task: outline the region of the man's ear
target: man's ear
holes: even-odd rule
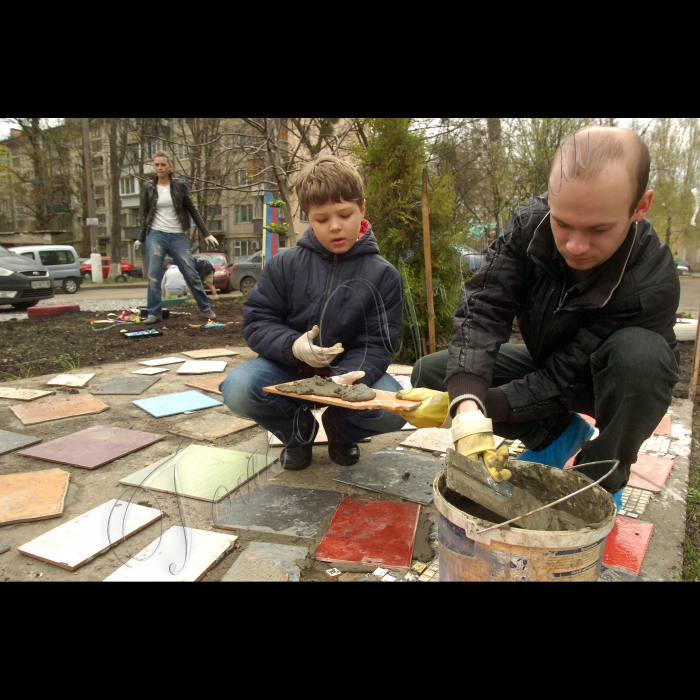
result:
[[[633,214],[633,221],[640,222],[645,218],[651,206],[653,198],[654,192],[653,190],[648,190],[643,196],[637,205]]]

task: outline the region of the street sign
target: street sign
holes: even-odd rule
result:
[[[99,222],[100,221],[96,218],[87,218],[86,221],[86,226],[90,227],[91,226],[98,226]]]

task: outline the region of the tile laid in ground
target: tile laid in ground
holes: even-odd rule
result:
[[[358,563],[362,565],[404,569],[410,568],[418,521],[420,506],[412,504],[383,501],[370,501],[344,497],[339,505],[327,531],[320,543],[316,553],[316,560],[335,563]]]
[[[620,512],[621,515],[627,515],[631,517],[637,517],[643,515],[645,510],[649,503],[651,498],[651,492],[649,491],[628,486],[623,489],[622,496],[622,509]]]
[[[26,522],[30,522],[59,517],[62,515],[70,478],[70,474],[64,470],[56,468],[49,470],[0,476],[0,526]]]
[[[165,367],[151,367],[138,370],[132,372],[132,374],[141,375],[148,375],[146,376],[162,374],[169,372],[169,368]]]
[[[178,495],[208,502],[219,502],[229,493],[235,490],[269,467],[276,459],[275,457],[206,446],[190,445],[183,450],[168,456],[120,480],[120,484],[131,486],[140,486],[156,491],[173,494],[177,491]]]
[[[139,364],[144,365],[148,367],[158,367],[164,365],[186,362],[184,358],[170,357],[166,358],[162,358],[150,360],[140,361]]]
[[[235,497],[224,501],[215,511],[214,526],[221,529],[250,530],[311,539],[316,538],[324,521],[334,513],[343,496],[337,492],[269,484],[264,488],[241,497]]]
[[[197,582],[226,555],[234,546],[237,536],[209,532],[178,526],[173,526],[120,568],[104,580],[108,582]]]
[[[165,438],[163,434],[150,433],[108,426],[94,426],[84,430],[20,451],[20,455],[87,469],[95,469],[126,455],[146,447]]]
[[[420,576],[419,575],[418,582],[439,582],[439,558],[436,558]]]
[[[189,360],[177,369],[177,374],[196,374],[219,373],[223,372],[227,365],[227,361],[203,361]]]
[[[401,451],[385,449],[376,452],[336,475],[334,481],[349,484],[372,491],[396,496],[423,505],[429,505],[433,500],[432,484],[437,474],[445,468],[445,462],[438,458]]]
[[[239,355],[239,353],[227,348],[216,348],[212,349],[205,349],[183,352],[182,354],[193,359],[204,359],[208,358]]]
[[[219,386],[226,380],[226,376],[216,376],[204,379],[186,382],[186,386],[221,395],[223,393],[219,390]]]
[[[163,377],[159,376],[153,377],[113,377],[106,382],[90,389],[90,393],[96,395],[139,395],[159,381]]]
[[[655,524],[648,523],[618,515],[613,529],[607,538],[603,561],[606,566],[617,567],[630,571],[635,574],[639,573]]]
[[[217,406],[223,405],[221,401],[216,400],[197,391],[188,391],[158,396],[145,399],[134,400],[133,403],[154,417],[158,418],[170,416],[192,411],[196,411]]]
[[[71,571],[78,569],[96,557],[106,552],[113,546],[130,537],[161,518],[163,513],[159,510],[113,499],[44,534],[28,543],[17,548],[22,554]]]
[[[109,406],[93,396],[88,394],[79,394],[66,397],[60,397],[45,400],[30,404],[10,406],[9,408],[24,425],[33,425],[67,418],[100,413],[109,409]]]
[[[33,401],[39,398],[55,394],[55,391],[49,391],[25,389],[5,388],[0,386],[0,399],[16,400],[23,401]]]
[[[629,486],[657,493],[661,491],[674,465],[674,459],[667,457],[660,457],[647,454],[639,454],[637,462],[631,466],[631,472],[628,484]]]
[[[180,423],[176,426],[168,429],[169,433],[196,440],[214,441],[257,425],[254,421],[248,420],[237,416],[231,413],[225,414],[218,414],[209,412]]]
[[[10,545],[0,541],[0,554],[1,554],[5,553],[11,549]]]
[[[298,582],[300,578],[300,570],[296,560],[304,560],[308,555],[308,549],[304,547],[274,544],[259,542],[251,542],[239,556],[227,574],[223,577],[222,582]]]
[[[602,564],[599,580],[601,582],[644,582],[645,579],[624,569],[612,567],[608,567]]]
[[[662,420],[654,432],[655,434],[664,435],[671,435],[672,427],[671,419],[671,415],[667,414]]]
[[[20,434],[2,430],[0,430],[0,455],[2,455],[16,450],[34,445],[41,442],[42,438]]]
[[[93,374],[60,374],[48,382],[47,381],[47,386],[61,386],[79,388],[83,387],[95,376],[94,372]]]
[[[669,453],[670,447],[670,438],[660,435],[653,435],[645,441],[641,446],[639,451],[643,453],[658,453],[665,454]]]

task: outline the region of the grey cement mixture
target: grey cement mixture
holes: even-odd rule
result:
[[[376,393],[365,384],[341,385],[336,383],[330,378],[316,376],[289,384],[283,384],[275,386],[279,391],[300,395],[312,395],[331,398],[340,398],[346,401],[353,402],[370,401],[376,397]]]

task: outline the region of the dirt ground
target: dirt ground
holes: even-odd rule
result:
[[[46,442],[96,425],[110,425],[167,435],[164,440],[92,471],[52,463],[11,453],[0,457],[0,475],[57,468],[70,472],[70,487],[62,518],[0,527],[0,540],[13,548],[0,556],[0,581],[102,581],[129,559],[129,554],[123,544],[116,550],[98,557],[73,573],[20,554],[15,548],[113,498],[129,498],[133,491],[117,482],[152,462],[182,449],[193,441],[166,432],[169,428],[200,416],[231,415],[225,405],[196,413],[155,419],[131,402],[135,399],[186,390],[185,382],[199,377],[184,377],[171,371],[140,396],[100,396],[111,409],[100,414],[66,419],[25,427],[8,408],[17,402],[0,399],[0,429],[40,437]],[[329,566],[312,558],[319,543],[314,540],[241,530],[234,532],[212,529],[213,504],[196,500],[157,493],[158,502],[150,495],[139,492],[133,502],[147,501],[167,513],[163,521],[164,530],[183,523],[190,527],[239,536],[236,547],[204,577],[203,581],[219,581],[228,571],[246,545],[253,540],[308,547],[309,553],[300,580],[332,582],[324,573]],[[250,492],[269,483],[337,491],[346,496],[376,500],[396,500],[332,480],[343,469],[329,461],[326,446],[314,447],[314,462],[303,472],[282,471],[278,463],[238,491],[235,497],[245,499]],[[133,344],[143,352],[132,361],[80,366],[80,373],[97,373],[92,385],[117,376],[127,376],[138,367],[137,360],[173,354],[173,347],[151,349],[145,344]],[[217,441],[197,443],[249,452],[266,452],[268,435],[261,428],[253,427]],[[429,562],[435,555],[437,544],[428,537],[436,528],[437,515],[434,506],[422,507],[413,559]],[[380,449],[397,447],[410,432],[383,435],[361,444],[362,455],[366,456]],[[150,526],[127,541],[129,551],[133,556],[160,536],[160,524]],[[15,388],[42,388],[53,373],[2,385]],[[255,355],[247,347],[232,347],[240,356],[221,358],[229,361],[226,372]],[[213,345],[197,334],[184,336],[182,348],[193,350]],[[372,580],[366,567],[347,566],[357,581]],[[216,336],[219,346],[230,345]],[[273,454],[279,454],[280,448],[273,448]],[[89,386],[79,393],[89,393]]]

